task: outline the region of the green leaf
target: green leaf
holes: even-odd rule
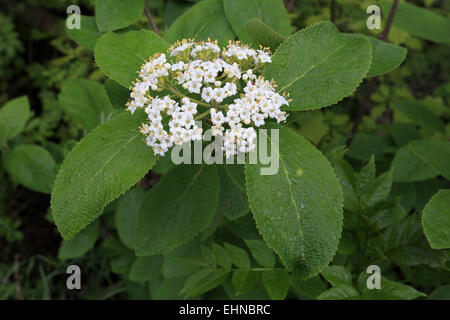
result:
[[[323,292],[317,296],[316,300],[358,300],[360,297],[358,292],[354,287],[346,285],[340,285],[336,287],[335,287]]]
[[[403,219],[397,223],[388,227],[384,233],[384,247],[385,251],[390,251],[393,249],[401,247],[406,245],[415,243],[420,240],[423,236],[420,223],[420,217],[416,214],[412,214]]]
[[[164,10],[164,21],[167,27],[170,27],[171,24],[189,8],[194,4],[191,2],[175,0],[167,0],[166,3]]]
[[[194,266],[190,266],[183,261],[183,258],[187,257],[192,256],[198,257],[199,253],[200,242],[198,238],[194,238],[194,240],[190,241],[167,254],[164,254],[163,269],[163,275],[165,279],[175,278],[188,275],[197,269],[198,265]]]
[[[54,185],[51,202],[52,213],[59,231],[65,239],[69,239],[100,215],[107,204],[122,194],[142,178],[155,163],[156,157],[151,149],[145,144],[144,139],[139,131],[139,127],[146,117],[142,111],[131,115],[125,112],[103,124],[84,137],[71,151],[65,159]]]
[[[408,146],[398,149],[396,154],[392,163],[393,173],[393,182],[405,182],[420,181],[430,179],[436,177],[438,174],[438,172],[423,161],[414,153],[411,150]]]
[[[389,72],[395,69],[405,60],[407,53],[407,49],[402,47],[391,44],[370,36],[368,36],[368,40],[370,41],[372,49],[372,63],[369,71],[366,77],[372,77],[381,75]]]
[[[394,18],[393,25],[411,34],[412,35],[439,43],[450,43],[450,33],[447,31],[450,30],[450,19],[442,16],[428,9],[421,8],[412,4],[401,2],[398,5]],[[392,0],[381,0],[380,2],[382,10],[384,16],[387,17],[390,11],[392,4]]]
[[[9,140],[13,138],[19,134],[23,131],[26,123],[31,116],[28,98],[24,96],[9,101],[9,102],[0,109],[0,140]]]
[[[143,257],[137,257],[131,267],[129,275],[129,279],[137,282],[150,281],[155,279],[162,275],[162,268],[163,258],[160,254],[155,256]]]
[[[149,285],[150,293],[152,300],[177,300],[181,299],[180,292],[183,287],[187,277],[177,277],[179,278],[167,279],[162,280],[162,284],[159,279],[152,281]]]
[[[352,211],[357,211],[359,208],[359,199],[356,193],[356,183],[355,174],[351,166],[347,161],[343,159],[344,154],[345,153],[339,150],[334,150],[329,156],[343,191],[344,201],[344,209]]]
[[[423,128],[443,132],[445,131],[445,126],[441,119],[430,110],[422,104],[416,101],[404,99],[392,102],[392,106],[395,111],[400,113]]]
[[[98,29],[96,24],[95,17],[80,15],[80,29],[68,29],[66,24],[66,31],[71,39],[78,44],[87,48],[91,50],[95,50],[95,45],[98,39],[101,37],[102,33]],[[70,19],[70,16],[67,18]]]
[[[111,103],[106,91],[102,85],[96,81],[85,79],[72,79],[67,81],[62,85],[61,92],[58,97],[59,102],[62,108],[72,117],[82,123],[88,132],[95,128],[100,124],[110,119],[113,115],[115,111]]]
[[[259,19],[248,19],[246,23],[246,30],[248,34],[251,38],[253,43],[258,46],[260,45],[264,47],[269,47],[272,52],[275,52],[276,50],[287,38],[273,29],[269,26],[264,23]]]
[[[116,30],[124,28],[137,21],[144,10],[144,6],[145,0],[120,0],[113,2],[106,0],[95,0],[95,10],[96,22],[99,30],[103,32]]]
[[[225,13],[233,29],[241,41],[248,44],[257,44],[252,39],[246,28],[246,24],[249,19],[256,18],[272,29],[284,36],[289,36],[291,29],[288,14],[285,8],[283,1],[279,0],[253,0],[249,1],[235,0],[224,0],[224,5]]]
[[[263,267],[265,267],[269,268],[274,267],[275,263],[275,257],[273,252],[264,242],[257,240],[244,240],[251,252],[256,261]]]
[[[386,145],[382,139],[378,135],[372,134],[359,133],[355,135],[355,136],[349,149],[346,153],[348,157],[359,160],[366,161],[370,159],[372,155],[377,159],[382,155]]]
[[[450,190],[440,190],[428,203],[423,211],[422,222],[424,232],[432,248],[437,249],[441,249],[450,248]]]
[[[373,184],[369,188],[365,197],[368,206],[371,207],[380,202],[387,199],[391,190],[393,178],[392,175],[392,170],[384,173],[377,177]]]
[[[359,195],[366,195],[371,187],[375,180],[376,169],[375,166],[375,158],[372,156],[367,164],[363,167],[359,173],[356,178],[356,184],[357,190]]]
[[[282,300],[286,298],[291,282],[291,277],[287,271],[279,269],[272,270],[264,270],[261,274],[263,283],[265,288],[266,288],[267,292],[272,300]]]
[[[396,143],[399,147],[402,147],[406,145],[412,140],[421,139],[421,134],[420,134],[419,130],[417,130],[414,124],[409,123],[393,123],[390,127],[390,131],[392,136]]]
[[[225,242],[224,246],[230,257],[233,264],[242,269],[249,269],[251,265],[249,257],[245,250]]]
[[[321,273],[324,278],[334,287],[345,286],[352,286],[352,277],[349,271],[349,270],[344,267],[336,265],[332,265],[334,266],[329,266],[324,269]]]
[[[246,192],[245,170],[245,166],[242,164],[227,164],[223,167],[228,176],[233,182],[241,191]]]
[[[3,158],[3,165],[5,169],[14,181],[36,192],[51,193],[57,170],[55,161],[49,152],[45,149],[37,145],[19,145],[9,152],[4,153]]]
[[[218,205],[219,209],[224,213],[226,217],[232,220],[239,218],[246,214],[250,211],[247,196],[240,188],[236,186],[228,176],[222,166],[217,167],[219,173],[220,183],[220,193]]]
[[[323,22],[304,29],[289,37],[277,50],[272,58],[273,62],[265,67],[264,76],[269,79],[275,79],[279,87],[279,92],[287,92],[293,100],[286,110],[310,110],[328,106],[336,103],[353,92],[358,86],[369,70],[371,62],[371,49],[370,44],[366,37],[356,34],[341,34],[331,22]]]
[[[254,288],[257,284],[259,279],[259,275],[258,272],[254,271],[246,270],[239,270],[233,272],[232,281],[233,286],[236,291],[236,294],[239,295],[245,294],[249,292],[254,289]]]
[[[145,193],[143,189],[137,186],[135,188],[128,190],[119,200],[115,212],[115,225],[117,229],[119,237],[124,244],[130,249],[134,250],[135,246],[135,233],[136,229],[139,210],[142,203],[145,197]]]
[[[63,240],[59,249],[58,254],[58,259],[63,260],[78,258],[83,256],[89,251],[93,248],[100,234],[99,229],[99,224],[97,220],[87,226],[83,231],[76,235],[73,239],[69,240]]]
[[[349,232],[344,231],[340,240],[338,248],[338,253],[344,255],[348,255],[353,253],[356,249],[356,244],[353,237],[351,233]]]
[[[109,97],[111,104],[115,107],[113,108],[121,109],[125,108],[130,95],[130,91],[126,88],[120,85],[116,82],[110,79],[108,79],[105,83],[105,88]]]
[[[140,31],[131,31],[119,34],[110,32],[103,35],[97,42],[95,50],[95,58],[98,65],[103,72],[111,79],[128,88],[137,77],[137,72],[147,59],[156,53],[161,52],[165,53],[169,46],[169,44],[153,32],[142,30]]]
[[[450,300],[450,285],[445,285],[443,286],[442,286],[433,291],[427,298],[427,300]]]
[[[437,95],[445,97],[450,97],[450,82],[448,82],[441,85],[435,90],[434,94]]]
[[[446,178],[450,180],[450,168],[449,164],[450,154],[450,142],[446,141],[432,140],[424,140],[412,141],[408,146],[411,151],[423,161]]]
[[[215,243],[213,243],[213,251],[215,255],[216,259],[218,265],[224,268],[229,269],[232,267],[232,262],[230,257],[228,253],[222,246],[218,245]]]
[[[185,298],[194,297],[211,290],[220,285],[224,281],[225,281],[230,271],[228,270],[222,269],[206,268],[208,269],[203,269],[196,272],[191,276],[189,277],[180,293],[181,294],[185,295]]]
[[[197,41],[206,40],[210,38],[213,40],[218,40],[220,46],[224,46],[230,40],[234,39],[235,36],[228,22],[224,12],[222,0],[206,0],[199,2],[184,12],[170,27],[163,38],[172,43],[178,40],[191,38]]]
[[[302,300],[307,300],[316,299],[318,295],[327,290],[327,286],[326,282],[322,280],[319,276],[312,277],[308,279],[304,280],[298,280],[295,274],[292,276],[292,281],[291,285],[298,298]]]
[[[246,172],[249,202],[256,221],[257,227],[267,243],[280,257],[285,266],[290,270],[297,266],[300,270],[301,277],[305,278],[317,274],[330,262],[337,248],[342,227],[342,210],[343,200],[341,188],[332,167],[326,158],[319,151],[303,138],[290,129],[278,125],[270,128],[279,129],[279,150],[274,148],[271,152],[279,153],[279,171],[273,175],[261,175],[261,164],[253,165],[246,165]]]
[[[381,289],[373,289],[371,290],[366,287],[364,287],[362,294],[362,299],[367,300],[411,300],[423,296],[427,295],[418,291],[412,287],[398,282],[391,281],[384,277],[381,277]]]
[[[216,166],[205,166],[183,165],[172,169],[148,192],[139,212],[136,236],[136,255],[149,255],[168,252],[192,239],[209,225],[215,214],[219,195],[219,183]]]

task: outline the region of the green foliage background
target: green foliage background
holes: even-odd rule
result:
[[[449,122],[450,0],[423,0],[401,1],[386,44],[376,38],[382,30],[368,30],[366,8],[375,1],[343,0],[250,1],[214,0],[157,0],[147,1],[154,20],[165,41],[154,34],[145,14],[143,0],[117,1],[117,8],[107,0],[53,1],[28,0],[17,2],[0,0],[0,299],[450,299],[450,127]],[[263,74],[274,79],[293,97],[287,128],[281,127],[280,157],[286,162],[286,181],[277,176],[260,176],[258,166],[173,167],[169,159],[158,158],[134,134],[142,115],[132,118],[121,113],[128,96],[128,88],[142,62],[138,55],[164,51],[171,42],[194,35],[197,41],[214,35],[222,45],[237,36],[244,42],[279,48]],[[97,171],[78,172],[77,167],[88,161],[101,167],[120,148],[136,156],[120,174],[121,185],[107,190],[108,194],[91,178]],[[304,213],[309,225],[285,217],[280,221],[264,208],[300,206],[299,197],[312,206]],[[287,224],[305,233],[301,246],[295,247],[274,237],[261,237]],[[70,263],[82,266],[83,290],[74,292],[66,290],[66,268]],[[66,8],[73,3],[81,6],[83,32],[65,29]],[[193,205],[201,202],[199,221],[184,220],[187,211],[170,203],[172,193]],[[367,266],[379,265],[382,271],[381,291],[366,288]],[[104,176],[104,189],[111,185],[113,176],[129,158],[114,157]],[[280,186],[297,197],[275,204],[263,195],[276,192]],[[348,148],[346,144],[364,100],[370,103]],[[168,230],[155,227],[154,221],[164,221],[168,209],[179,224]],[[290,185],[289,174],[314,174],[305,184]],[[304,72],[335,47],[342,48],[326,63]],[[341,187],[343,195],[343,232],[338,240],[324,237],[340,231]],[[392,1],[380,0],[383,28]],[[97,139],[107,136],[106,147],[97,158]],[[342,81],[324,91],[325,83],[334,83],[336,74],[341,74]],[[367,96],[373,76],[379,76],[369,100]],[[331,39],[329,49],[318,46],[321,38]],[[282,63],[288,61],[296,67],[288,74]],[[309,262],[301,268],[295,268],[300,256]],[[148,234],[159,240],[158,247],[150,244]],[[64,160],[62,179],[55,180]],[[341,186],[333,179],[329,160]],[[54,221],[68,240],[62,240]],[[150,218],[139,211],[155,211]],[[289,165],[301,160],[304,168]],[[337,28],[325,22],[332,17]],[[192,188],[193,193],[184,194],[184,187]],[[201,201],[202,194],[208,194],[208,199]],[[327,156],[327,161],[313,146]],[[292,239],[296,233],[285,235]]]

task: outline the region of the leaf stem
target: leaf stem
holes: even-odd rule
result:
[[[202,113],[195,117],[195,120],[199,120],[203,118],[209,114],[210,113],[210,109],[208,109],[208,110]]]
[[[144,6],[145,12],[150,23],[155,33],[160,36],[161,35],[152,17],[146,1],[145,2]]]
[[[198,104],[199,105],[210,108],[212,107],[211,105],[201,101],[193,98],[189,96],[184,95],[184,94],[173,87],[171,86],[169,86],[168,89],[177,96],[181,98],[183,98],[185,97]]]
[[[370,114],[370,100],[371,96],[375,90],[379,77],[375,76],[370,80],[367,92],[356,117],[348,139],[346,143],[347,147],[349,147],[358,129],[364,115],[366,113]],[[398,6],[399,0],[394,0],[393,4],[390,11],[384,30],[380,36],[380,40],[386,43],[388,36],[389,32]]]

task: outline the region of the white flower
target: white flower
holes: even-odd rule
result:
[[[202,139],[203,131],[194,122],[208,113],[203,111],[209,109],[212,136],[223,137],[223,149],[227,157],[242,152],[249,152],[255,148],[256,131],[252,126],[259,127],[265,124],[267,117],[279,122],[286,120],[286,113],[279,109],[289,104],[287,99],[275,91],[273,84],[260,76],[262,64],[271,63],[270,52],[263,50],[256,50],[232,41],[221,51],[217,43],[209,41],[196,43],[190,40],[184,40],[175,44],[169,51],[169,58],[163,53],[156,54],[142,66],[139,72],[139,78],[131,89],[130,100],[127,104],[127,108],[132,114],[139,108],[143,108],[149,120],[139,129],[146,137],[146,143],[153,148],[155,154],[164,155],[172,146]],[[153,96],[154,92],[165,92],[163,97]],[[197,109],[200,105],[201,109],[200,116]],[[192,98],[185,96],[188,91]]]

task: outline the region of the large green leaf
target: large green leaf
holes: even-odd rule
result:
[[[120,109],[125,108],[127,101],[129,100],[130,92],[127,88],[125,88],[114,81],[110,79],[108,79],[105,83],[104,87],[109,97],[111,104],[116,108]]]
[[[434,140],[427,139],[425,140],[418,140],[410,142],[408,146],[411,151],[423,161],[446,178],[450,180],[450,142],[446,141]]]
[[[229,24],[224,12],[222,0],[205,0],[196,4],[184,12],[170,27],[164,37],[167,41],[172,42],[179,40],[190,38],[197,41],[210,39],[219,41],[219,45],[224,46],[229,40],[233,40],[235,36],[234,32]]]
[[[372,50],[372,63],[369,71],[366,77],[371,77],[381,75],[385,73],[389,72],[395,69],[406,59],[407,49],[385,42],[373,37],[368,37],[371,44]]]
[[[0,140],[8,140],[13,138],[23,131],[26,123],[31,116],[31,114],[28,99],[26,96],[23,96],[10,101],[4,106],[0,110]]]
[[[426,206],[423,212],[422,221],[424,232],[432,248],[437,249],[441,249],[450,248],[450,190],[440,190],[430,201]]]
[[[174,168],[166,175],[148,192],[139,212],[136,237],[136,255],[150,255],[168,252],[192,239],[208,226],[216,211],[219,194],[219,181],[216,166],[205,166],[183,165]]]
[[[393,25],[404,30],[413,35],[418,37],[440,43],[450,43],[450,19],[433,12],[431,9],[424,9],[409,3],[401,2],[398,6],[393,22]],[[390,11],[392,4],[392,0],[381,0],[380,2],[383,14],[386,18]]]
[[[58,258],[62,260],[72,259],[77,258],[84,256],[87,252],[93,248],[100,234],[99,229],[99,224],[97,220],[89,225],[72,239],[68,240],[63,240],[59,249],[58,254]]]
[[[122,194],[143,177],[153,165],[156,158],[152,150],[145,143],[139,128],[146,117],[142,111],[132,115],[124,112],[92,131],[75,146],[67,156],[63,163],[54,185],[51,202],[52,213],[56,224],[63,237],[69,239],[100,215],[107,204]]]
[[[137,224],[137,220],[140,207],[145,197],[145,193],[143,189],[138,186],[134,187],[136,188],[128,190],[119,200],[115,212],[115,225],[117,229],[119,237],[121,240],[128,248],[133,249],[135,248],[135,233]]]
[[[150,281],[155,279],[162,275],[162,270],[163,258],[160,254],[155,256],[143,257],[137,257],[131,267],[129,275],[130,280],[138,282]]]
[[[98,29],[96,24],[95,17],[80,15],[80,29],[68,29],[66,25],[66,31],[71,39],[75,41],[76,43],[94,51],[97,40],[101,37],[102,33]]]
[[[274,30],[269,26],[264,23],[259,19],[254,18],[247,20],[246,24],[246,28],[247,32],[253,41],[256,46],[262,45],[264,47],[269,47],[273,53],[287,38],[286,37]]]
[[[52,187],[57,173],[56,163],[51,154],[45,149],[37,145],[27,145],[23,144],[16,147],[3,155],[3,166],[13,180],[34,191],[51,194]]]
[[[398,149],[396,154],[392,163],[393,171],[393,176],[394,182],[403,182],[420,181],[425,180],[436,177],[439,173],[431,167],[412,152],[408,146]]]
[[[95,50],[95,59],[101,70],[111,79],[128,88],[137,77],[137,72],[149,57],[158,52],[166,52],[169,46],[169,44],[153,32],[143,30],[139,31],[131,31],[124,33],[118,34],[110,32],[103,35],[97,42]]]
[[[80,121],[85,127],[87,131],[90,131],[102,123],[111,118],[115,111],[115,110],[111,103],[106,91],[102,85],[96,81],[85,79],[71,79],[64,83],[59,94],[58,99],[61,106],[72,117]]]
[[[139,17],[143,12],[145,0],[118,0],[114,1],[106,0],[96,0],[95,4],[96,22],[99,30],[103,32],[107,31],[111,31],[124,28],[137,21]]]
[[[429,109],[422,104],[416,101],[404,99],[400,100],[397,100],[392,103],[392,106],[395,111],[400,113],[423,128],[444,132],[445,128],[444,124],[440,118]]]
[[[218,170],[220,183],[220,193],[218,205],[219,210],[225,214],[225,216],[231,220],[236,219],[246,214],[250,211],[247,197],[246,193],[237,186],[229,177],[222,166],[218,166]]]
[[[227,18],[236,34],[242,42],[250,44],[257,44],[252,39],[246,28],[246,23],[248,19],[256,18],[260,20],[265,24],[277,32],[284,36],[289,36],[291,31],[290,22],[286,9],[282,0],[251,0],[247,1],[237,0],[224,0],[224,7]]]
[[[342,215],[343,197],[341,188],[332,167],[326,158],[305,139],[286,127],[275,125],[270,128],[279,129],[279,145],[271,150],[279,155],[279,168],[277,173],[273,175],[261,175],[261,164],[246,165],[247,186],[250,205],[260,232],[269,246],[279,254],[282,261],[290,271],[295,267],[299,267],[299,276],[304,278],[317,274],[330,262],[337,248],[342,227]]]
[[[354,34],[341,34],[331,22],[323,22],[304,29],[291,36],[280,46],[272,58],[272,63],[265,67],[264,76],[269,79],[276,79],[280,92],[287,92],[293,100],[287,110],[309,110],[328,106],[336,103],[353,92],[358,86],[369,70],[371,62],[371,48],[370,43],[365,36]]]

